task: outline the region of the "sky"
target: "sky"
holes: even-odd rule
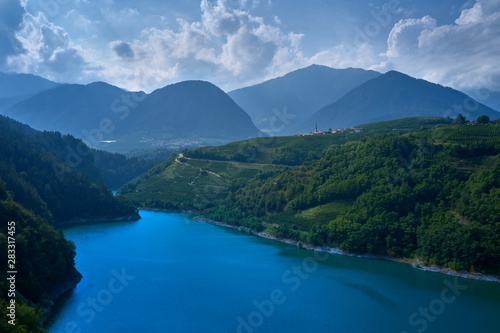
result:
[[[210,81],[226,91],[255,84],[313,64],[342,68],[354,67],[385,72],[395,70],[436,83],[467,91],[500,91],[500,0],[360,0],[181,0],[0,0],[0,71],[35,74],[57,82],[80,83],[104,81],[122,88],[149,92],[169,84],[194,79]]]

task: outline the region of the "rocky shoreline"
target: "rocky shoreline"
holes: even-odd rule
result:
[[[81,280],[83,276],[79,271],[75,268],[71,274],[71,277],[67,280],[55,286],[50,290],[48,291],[47,296],[42,302],[42,316],[41,321],[42,327],[45,327],[50,317],[52,316],[54,307],[64,294],[74,289]]]
[[[97,217],[91,218],[85,219],[87,218],[74,219],[66,221],[60,222],[56,222],[54,225],[57,227],[67,227],[88,224],[102,223],[117,222],[136,221],[141,219],[141,216],[137,213],[135,214],[125,216],[112,218],[106,217]]]
[[[341,255],[348,256],[370,259],[385,260],[408,264],[417,269],[432,272],[439,273],[451,276],[469,279],[500,283],[500,276],[496,275],[487,275],[480,273],[476,273],[465,271],[455,271],[445,267],[433,265],[429,266],[424,265],[420,260],[414,259],[414,260],[402,258],[396,258],[384,256],[365,254],[367,255],[354,254],[348,253],[337,248],[323,247],[313,246],[308,244],[304,244],[300,247],[308,250],[324,252]],[[200,216],[197,216],[191,219],[195,221],[233,229],[238,229],[238,227],[221,222],[208,219]],[[297,241],[289,239],[281,239],[264,232],[254,232],[253,234],[264,238],[273,240],[293,245],[297,245]]]

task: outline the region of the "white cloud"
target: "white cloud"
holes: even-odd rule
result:
[[[32,72],[56,80],[64,80],[68,74],[79,73],[86,68],[86,63],[64,29],[49,22],[44,14],[40,12],[36,17],[29,13],[25,13],[19,30],[15,32],[15,37],[25,51],[19,54],[10,56],[6,59],[10,67],[20,72]]]
[[[407,54],[415,50],[419,50],[419,45],[420,37],[423,33],[431,31],[436,28],[436,20],[428,16],[426,16],[421,19],[408,19],[399,21],[393,28],[390,33],[388,39],[388,49],[385,55],[390,58],[396,58],[405,54]]]
[[[0,70],[4,66],[8,56],[9,56],[21,53],[25,51],[19,41],[15,37],[15,31],[19,29],[23,21],[23,16],[26,11],[25,7],[26,3],[21,3],[14,1],[0,1]]]
[[[410,19],[402,20],[396,24],[389,35],[387,52],[383,56],[385,60],[383,67],[403,71],[411,75],[460,89],[469,89],[486,87],[495,89],[499,89],[492,84],[500,78],[500,25],[500,2],[489,0],[477,0],[472,8],[462,10],[461,15],[455,20],[455,24],[443,25],[438,26],[436,20],[428,16],[418,19]]]
[[[395,23],[389,35],[363,36],[361,30],[352,38],[341,29],[335,33],[343,38],[333,38],[330,46],[324,43],[319,46],[307,42],[318,37],[308,30],[308,36],[288,28],[292,23],[271,13],[264,18],[256,15],[263,8],[272,6],[272,1],[246,0],[199,0],[199,6],[193,13],[176,15],[161,11],[151,14],[149,6],[137,3],[137,9],[108,0],[98,10],[85,0],[71,2],[74,6],[60,6],[61,17],[50,17],[41,13],[28,13],[21,3],[5,8],[5,15],[0,10],[0,45],[5,51],[0,52],[0,60],[8,59],[9,70],[34,73],[51,79],[76,82],[88,82],[92,80],[103,80],[125,88],[151,90],[167,84],[187,79],[202,79],[211,81],[227,90],[263,81],[315,63],[338,68],[357,67],[382,71],[396,69],[411,75],[458,88],[468,89],[480,86],[491,87],[500,80],[500,0],[476,0],[462,9],[452,24],[439,25],[441,19],[421,14],[422,18],[408,18]],[[312,48],[303,49],[302,43],[304,39]]]
[[[231,35],[237,32],[245,22],[244,22],[248,17],[245,12],[230,7],[225,0],[218,1],[215,5],[207,0],[202,0],[200,7],[202,11],[202,21],[203,25],[208,32],[215,36]]]
[[[77,27],[85,31],[88,31],[92,24],[92,21],[83,15],[78,11],[74,9],[72,9],[65,15],[66,19],[70,19],[73,24],[73,26]]]
[[[224,88],[236,88],[232,84],[236,80],[242,85],[248,82],[254,82],[255,78],[271,77],[296,68],[303,58],[299,46],[302,34],[284,33],[279,27],[266,23],[263,18],[253,16],[243,8],[247,5],[245,1],[231,4],[229,0],[220,0],[214,3],[202,0],[200,6],[202,13],[200,22],[188,22],[181,19],[177,19],[177,28],[162,29],[152,28],[144,30],[141,37],[133,41],[118,40],[110,43],[110,48],[113,52],[112,57],[118,64],[126,62],[134,64],[121,69],[115,65],[105,71],[105,76],[116,76],[120,73],[127,78],[121,82],[128,82],[129,87],[134,82],[144,82],[146,73],[162,74],[160,82],[165,85],[178,77],[210,80]],[[148,86],[144,89],[152,89]]]
[[[326,50],[320,52],[308,59],[308,64],[316,64],[328,66],[334,68],[349,68],[347,67],[361,68],[378,70],[377,65],[380,60],[370,43],[364,43],[353,49],[351,45],[345,44],[337,45]]]
[[[103,80],[126,88],[151,90],[165,84],[187,79],[202,79],[211,81],[226,89],[230,89],[287,72],[307,64],[300,50],[301,34],[282,31],[279,17],[273,15],[268,23],[263,17],[254,16],[249,12],[261,4],[256,0],[220,0],[214,1],[200,0],[201,20],[178,19],[161,28],[153,24],[140,33],[134,32],[133,37],[128,32],[132,27],[131,22],[141,17],[138,9],[128,7],[116,9],[109,3],[98,11],[90,12],[80,7],[68,8],[63,19],[72,23],[69,32],[79,36],[72,39],[66,30],[50,21],[47,15],[42,12],[33,15],[22,8],[21,24],[10,27],[19,51],[7,57],[9,69],[20,72],[31,72],[54,80],[80,82]],[[84,1],[77,1],[79,5],[89,5]]]

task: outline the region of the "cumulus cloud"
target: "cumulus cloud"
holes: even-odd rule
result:
[[[21,21],[18,25],[17,29],[12,32],[12,37],[22,50],[22,52],[18,52],[7,56],[7,64],[13,69],[19,72],[30,72],[58,80],[64,80],[68,74],[79,73],[86,67],[86,63],[77,47],[74,46],[64,29],[49,22],[45,15],[41,12],[36,16],[29,13],[24,10]]]
[[[348,44],[343,44],[337,45],[316,54],[308,59],[309,64],[319,64],[335,68],[346,68],[350,67],[359,68],[378,70],[380,69],[380,57],[370,43],[363,43],[354,49]]]
[[[201,18],[199,22],[188,22],[182,19],[177,19],[177,28],[160,29],[156,28],[144,29],[141,37],[133,41],[118,40],[110,43],[110,47],[120,60],[134,62],[134,66],[125,68],[127,80],[136,82],[149,80],[148,76],[161,77],[160,82],[171,81],[177,77],[211,80],[225,88],[237,79],[242,85],[258,78],[285,74],[287,70],[293,70],[303,58],[299,46],[302,34],[286,33],[272,23],[268,23],[261,17],[252,16],[244,7],[256,5],[241,1],[219,0],[214,3],[202,0],[200,4]],[[115,76],[125,71],[116,67],[112,67],[105,71],[107,76]]]
[[[403,71],[415,76],[461,89],[467,90],[485,87],[496,89],[500,89],[500,30],[500,3],[495,0],[477,0],[471,8],[464,9],[452,25],[438,25],[435,19],[428,16],[418,19],[408,19],[399,21],[394,27],[389,35],[387,52],[383,55],[386,59],[384,66],[388,69],[392,68]]]
[[[129,44],[125,42],[116,42],[112,43],[112,48],[118,56],[122,58],[122,59],[129,60],[133,59],[135,55],[134,52]]]
[[[0,1],[0,51],[0,66],[4,66],[8,56],[15,55],[24,52],[22,45],[15,36],[14,32],[19,29],[23,21],[23,16],[26,11],[19,1]]]
[[[485,86],[500,91],[500,2],[496,0],[472,0],[464,7],[453,24],[439,25],[440,18],[428,16],[410,18],[412,13],[405,13],[407,18],[395,23],[389,20],[376,21],[391,30],[389,35],[371,36],[368,31],[356,30],[354,38],[341,29],[330,45],[315,46],[306,50],[307,56],[303,55],[302,39],[317,37],[287,30],[289,23],[272,13],[265,18],[254,14],[264,7],[272,8],[272,1],[248,0],[198,0],[199,7],[181,18],[164,17],[160,11],[151,15],[149,2],[133,3],[138,8],[131,8],[112,0],[102,2],[100,9],[83,0],[74,1],[59,6],[60,15],[57,19],[37,11],[36,3],[27,4],[27,0],[0,0],[0,70],[30,72],[60,81],[83,82],[102,80],[130,89],[152,90],[163,85],[187,79],[202,79],[211,81],[227,90],[263,81],[315,63],[337,68],[358,67],[383,71],[394,69],[419,77],[465,90]],[[58,26],[49,20],[58,21]]]

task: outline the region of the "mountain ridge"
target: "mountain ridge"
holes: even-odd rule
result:
[[[29,96],[48,89],[62,85],[61,83],[57,83],[38,76],[32,74],[14,73],[10,73],[0,72],[0,85],[2,88],[0,91],[0,98],[9,98],[21,96]]]
[[[470,120],[474,120],[481,115],[487,115],[492,119],[500,118],[500,113],[474,100],[465,94],[452,88],[432,83],[422,79],[416,79],[406,74],[395,71],[390,71],[382,75],[366,82],[350,91],[337,101],[323,108],[317,112],[300,126],[301,131],[310,131],[317,123],[322,129],[351,127],[360,123],[366,123],[412,117],[450,117],[455,118],[460,112]]]
[[[382,74],[374,71],[369,71],[357,68],[337,69],[319,65],[313,65],[291,72],[283,76],[266,81],[256,85],[235,90],[228,93],[251,117],[254,122],[260,129],[273,135],[287,135],[294,134],[295,128],[321,108],[335,101],[357,86]]]
[[[129,152],[138,147],[149,149],[183,139],[194,144],[218,142],[223,143],[255,137],[260,133],[244,110],[240,107],[219,88],[211,83],[204,81],[185,81],[163,87],[148,94],[141,92],[129,92],[103,82],[95,82],[85,85],[73,84],[56,87],[41,92],[10,107],[4,114],[39,130],[48,130],[71,134],[84,140],[95,148],[107,150],[114,142],[120,141],[121,146]]]

